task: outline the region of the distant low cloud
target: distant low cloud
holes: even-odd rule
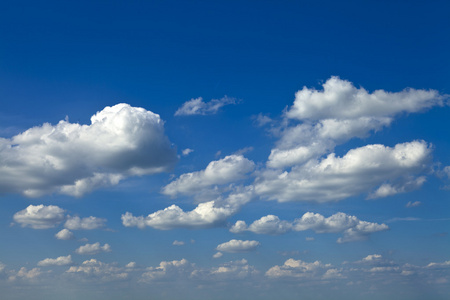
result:
[[[97,280],[101,282],[107,282],[124,280],[129,277],[129,268],[124,268],[118,267],[114,264],[104,263],[95,259],[85,260],[80,266],[71,266],[65,273],[70,276],[81,276],[81,278],[88,278],[90,282],[93,280]]]
[[[23,227],[30,227],[34,229],[46,229],[55,227],[61,223],[65,218],[65,210],[57,206],[52,205],[46,206],[42,205],[30,205],[25,209],[18,212],[13,216],[14,221],[18,223]]]
[[[221,244],[216,247],[216,251],[227,252],[235,253],[240,252],[248,252],[256,250],[256,248],[261,244],[257,241],[253,240],[239,240],[233,239],[229,241]]]
[[[260,219],[255,221],[249,226],[243,221],[238,221],[231,227],[230,231],[234,233],[238,233],[246,231],[250,231],[259,234],[267,234],[276,235],[283,234],[289,231],[301,231],[312,230],[317,233],[342,233],[343,237],[339,238],[336,242],[342,243],[367,239],[371,233],[388,230],[390,228],[385,224],[380,224],[369,222],[359,220],[357,217],[348,215],[344,213],[337,213],[327,218],[320,214],[307,212],[300,218],[296,219],[292,222],[281,220],[276,216],[272,215],[265,216]]]
[[[39,261],[37,265],[40,266],[60,266],[69,265],[73,263],[72,260],[71,255],[67,255],[69,256],[61,256],[55,259],[47,258],[41,261]]]
[[[111,252],[111,248],[109,244],[104,244],[102,247],[98,241],[97,243],[91,244],[87,244],[83,246],[81,246],[77,249],[74,251],[78,254],[83,255],[90,255],[97,254],[103,252]]]
[[[185,245],[185,242],[176,240],[171,244],[177,246],[181,246]]]
[[[410,208],[411,207],[417,207],[421,205],[422,203],[419,201],[414,201],[416,202],[409,201],[406,205],[406,207]]]
[[[209,102],[204,102],[202,97],[192,99],[186,102],[175,112],[175,116],[199,115],[207,115],[216,114],[222,106],[233,104],[236,104],[237,100],[226,96],[220,99],[213,99]]]
[[[0,139],[0,193],[19,193],[28,197],[37,197],[55,192],[75,196],[81,196],[97,188],[114,185],[123,179],[132,176],[159,173],[171,169],[177,159],[175,150],[164,133],[164,124],[159,115],[153,113],[142,108],[137,108],[124,103],[106,107],[92,116],[90,125],[82,125],[62,120],[56,126],[46,123],[41,126],[34,127],[9,139]]]

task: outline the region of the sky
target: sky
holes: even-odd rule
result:
[[[0,6],[0,292],[5,299],[303,299],[447,299],[450,292],[450,156],[450,83],[450,26],[448,1],[168,1],[3,1]]]

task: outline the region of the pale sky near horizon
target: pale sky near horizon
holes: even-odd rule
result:
[[[56,1],[17,1],[0,4],[0,232],[0,295],[6,299],[318,299],[448,299],[450,276],[450,156],[449,59],[450,37],[449,4],[445,1],[279,1],[171,1],[133,2],[79,1],[75,3]]]

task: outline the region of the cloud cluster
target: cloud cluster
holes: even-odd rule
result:
[[[297,260],[290,258],[284,262],[284,264],[280,266],[278,265],[272,267],[264,274],[270,278],[281,278],[286,277],[305,278],[324,277],[330,269],[331,273],[339,277],[337,269],[332,268],[331,264],[324,264],[319,261],[316,261],[311,263],[302,261],[303,260]],[[329,272],[328,275],[332,275]]]
[[[85,260],[80,266],[71,266],[66,272],[66,274],[73,275],[79,275],[83,277],[88,277],[90,281],[94,278],[104,282],[114,281],[119,280],[123,280],[128,278],[129,274],[126,269],[118,267],[113,264],[104,263],[95,259]]]
[[[87,244],[83,246],[81,246],[75,250],[76,253],[82,255],[92,255],[97,254],[103,252],[111,252],[111,248],[109,244],[104,244],[102,247],[99,242],[97,242],[93,244]]]
[[[333,153],[322,159],[317,160],[313,159],[304,164],[292,167],[291,171],[272,170],[268,169],[262,172],[255,181],[255,192],[264,197],[282,202],[289,201],[315,201],[320,202],[335,201],[343,199],[376,189],[368,197],[375,198],[384,197],[412,190],[421,186],[425,180],[423,176],[418,175],[427,170],[431,159],[431,147],[425,141],[414,141],[406,143],[398,144],[393,148],[377,144],[357,148],[350,150],[342,157],[338,157]]]
[[[185,211],[176,205],[172,205],[162,210],[157,211],[146,216],[133,216],[129,211],[122,215],[122,222],[125,227],[137,227],[142,229],[146,227],[150,227],[162,230],[167,230],[177,228],[187,228],[192,229],[207,228],[224,225],[227,218],[238,212],[242,206],[250,201],[254,194],[252,187],[242,189],[238,189],[230,194],[224,199],[219,199],[198,204],[197,207],[190,211]]]
[[[167,278],[167,277],[171,278],[182,275],[189,277],[194,270],[194,265],[189,262],[189,261],[185,259],[180,260],[166,261],[162,261],[158,267],[151,267],[147,268],[146,272],[142,274],[140,282],[147,282],[159,279]]]
[[[62,120],[56,126],[46,123],[41,126],[34,127],[9,139],[0,139],[0,193],[20,193],[29,197],[35,197],[55,192],[76,196],[80,196],[96,188],[117,184],[121,180],[127,177],[161,172],[169,170],[177,160],[176,154],[164,132],[163,122],[158,115],[141,108],[132,107],[127,104],[118,104],[111,107],[106,107],[92,116],[90,125],[82,125]]]
[[[192,195],[210,186],[226,184],[232,182],[245,178],[246,174],[254,170],[255,164],[251,161],[241,155],[231,155],[219,160],[210,162],[207,167],[203,170],[195,172],[183,174],[178,178],[167,185],[162,189],[162,193],[174,197],[179,194]]]
[[[320,214],[307,212],[300,218],[296,219],[292,222],[281,220],[276,215],[269,215],[255,221],[248,226],[244,221],[238,220],[229,230],[234,233],[240,233],[246,231],[262,234],[278,235],[291,231],[299,231],[312,230],[317,233],[343,233],[343,237],[338,239],[337,242],[341,243],[366,239],[371,233],[388,230],[390,228],[385,224],[380,224],[358,220],[356,216],[351,216],[341,212],[335,214],[327,218]]]
[[[175,116],[201,115],[209,115],[216,114],[220,108],[226,105],[234,104],[236,103],[236,99],[225,96],[220,99],[213,99],[209,102],[204,102],[202,97],[192,99],[186,102],[175,112]]]

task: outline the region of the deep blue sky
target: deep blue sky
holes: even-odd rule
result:
[[[180,298],[176,291],[184,290],[183,298],[195,299],[250,298],[308,299],[351,298],[380,299],[444,299],[448,295],[449,269],[449,152],[450,36],[449,5],[447,1],[60,1],[15,1],[0,3],[0,140],[0,238],[0,292],[10,299],[62,299],[113,299],[146,299],[150,290],[157,299]],[[161,218],[161,223],[147,217],[143,230],[122,220],[126,212],[141,218],[177,204],[185,213],[200,207],[205,202],[225,209],[225,216],[214,218],[214,210],[207,210],[206,219]],[[354,221],[318,224],[302,231],[294,221],[309,211],[327,218],[341,212]],[[90,117],[110,106],[114,110],[109,123],[92,129]],[[266,231],[251,223],[268,215],[278,216],[278,231]],[[405,167],[393,149],[398,145],[411,145],[406,153],[416,165]],[[73,216],[99,221],[89,229],[67,225]],[[175,113],[199,97],[203,98],[197,114]],[[46,220],[42,211],[23,216],[25,208],[41,205],[52,218]],[[299,100],[295,93],[305,87],[319,98]],[[56,239],[55,234],[64,228],[71,230],[75,238],[66,240]],[[77,248],[98,243],[112,247],[89,252]],[[323,90],[327,84],[334,88],[347,84],[353,93]],[[318,168],[332,153],[338,159],[326,169]],[[100,272],[85,269],[89,259],[96,259]],[[88,190],[66,191],[76,182],[86,184]],[[300,148],[314,153],[303,161],[296,156]],[[242,249],[219,245],[237,239]],[[247,195],[236,205],[228,198],[236,194]],[[157,120],[149,111],[161,116],[161,128],[147,120]],[[45,258],[66,258],[65,262],[42,263]],[[232,229],[238,220],[246,221],[246,229]],[[307,108],[295,116],[294,102]],[[346,172],[326,173],[334,166],[341,166]],[[181,181],[188,172],[198,181]],[[274,157],[282,150],[290,162]],[[203,172],[210,162],[217,173]],[[229,173],[219,166],[227,161],[230,165]],[[382,155],[374,151],[372,145],[385,149]],[[387,93],[385,98],[376,95],[376,89]],[[44,230],[32,222],[44,222]],[[360,229],[368,221],[372,229]],[[136,114],[141,106],[146,117]],[[317,113],[314,107],[326,103]],[[338,125],[325,127],[330,120]],[[320,128],[333,135],[327,138]],[[119,110],[117,103],[128,103]],[[117,182],[109,176],[121,176]]]

